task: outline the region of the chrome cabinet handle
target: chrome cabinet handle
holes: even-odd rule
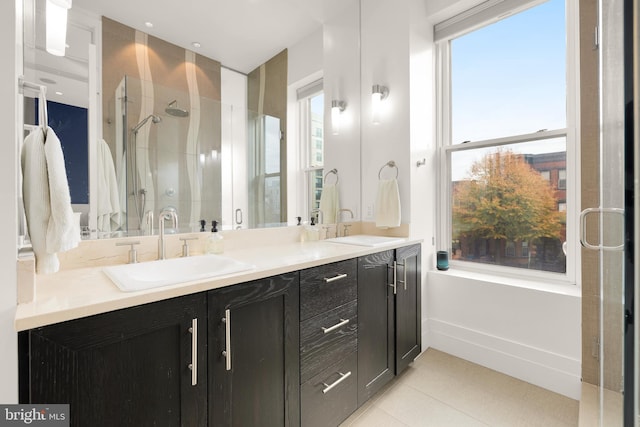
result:
[[[400,263],[397,264],[397,266],[401,266],[403,269],[403,280],[398,282],[402,283],[406,292],[407,288],[407,282],[406,263],[406,259],[403,259],[403,261],[400,265]]]
[[[394,295],[398,294],[397,293],[397,263],[395,260],[393,263],[393,267],[387,267],[393,269],[393,283],[389,284],[388,286],[392,287]]]
[[[225,317],[221,319],[225,326],[225,350],[222,351],[222,355],[226,358],[226,370],[229,371],[232,369],[231,356],[231,329],[230,310],[226,308],[225,313]]]
[[[320,328],[322,329],[324,334],[331,332],[349,323],[350,320],[348,319],[340,319],[340,322],[328,328],[322,327]]]
[[[327,283],[333,282],[347,277],[349,275],[345,274],[339,274],[335,276],[330,278],[324,278],[324,281]]]
[[[331,384],[329,385],[325,383],[321,383],[326,387],[321,391],[325,394],[327,393],[350,376],[351,376],[351,371],[348,372],[344,374],[340,372],[337,373],[340,375],[340,378]]]
[[[197,386],[197,369],[198,347],[197,340],[198,334],[197,327],[198,321],[197,317],[192,320],[192,325],[188,330],[192,335],[192,362],[188,366],[191,371],[191,381],[192,386]]]

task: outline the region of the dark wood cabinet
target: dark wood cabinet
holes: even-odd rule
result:
[[[395,310],[393,289],[390,285],[393,281],[394,250],[389,250],[358,258],[358,403],[359,407],[394,377],[395,367],[395,335],[394,322]]]
[[[413,245],[245,283],[19,332],[20,403],[70,403],[72,426],[299,426],[336,426],[415,360],[421,348],[420,245]]]
[[[358,404],[361,405],[394,377],[403,371],[420,353],[421,345],[421,310],[420,245],[414,245],[392,250],[385,251],[358,258]]]
[[[207,423],[207,361],[206,346],[207,328],[206,295],[196,294],[102,314],[34,329],[20,333],[20,370],[21,382],[20,399],[22,403],[70,403],[71,426],[190,426],[199,427]]]
[[[396,309],[395,324],[395,350],[396,356],[395,375],[400,374],[420,353],[421,347],[421,245],[412,245],[396,249],[396,258],[398,273],[395,300]],[[402,279],[398,275],[402,273]]]
[[[209,426],[297,426],[300,422],[299,387],[299,296],[298,273],[292,273],[219,289],[208,293],[209,311]]]
[[[301,422],[303,426],[335,426],[348,417],[357,407],[357,335],[358,331],[357,270],[357,259],[352,259],[307,269],[300,272],[301,335],[300,348],[301,396]]]

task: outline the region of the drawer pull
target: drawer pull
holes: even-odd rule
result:
[[[350,320],[348,319],[340,319],[340,322],[336,324],[333,326],[327,328],[323,327],[320,328],[322,329],[324,334],[331,332],[349,323]]]
[[[327,393],[350,376],[351,376],[351,371],[348,372],[344,374],[340,372],[337,373],[340,375],[340,378],[331,384],[329,385],[325,383],[321,383],[326,387],[321,391],[325,394]]]
[[[330,278],[324,278],[324,281],[327,283],[333,282],[347,277],[349,275],[345,274],[339,274],[335,276]]]

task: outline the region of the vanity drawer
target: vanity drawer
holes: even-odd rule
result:
[[[336,362],[357,349],[357,301],[352,301],[337,308],[302,322],[300,326],[300,350],[301,384]]]
[[[357,298],[357,258],[324,265],[300,271],[300,320],[304,321],[324,312],[335,308]]]
[[[356,353],[352,353],[344,359],[328,368],[312,378],[301,386],[301,425],[306,427],[327,426],[337,426],[352,413],[357,409],[357,358]]]

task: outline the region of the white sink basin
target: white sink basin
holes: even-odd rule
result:
[[[103,268],[104,273],[123,291],[127,292],[136,291],[176,284],[189,281],[200,280],[239,272],[255,268],[255,265],[248,264],[226,257],[215,255],[201,255],[195,256],[113,266]]]
[[[373,247],[382,246],[393,243],[401,242],[405,240],[405,238],[397,237],[389,237],[369,235],[354,235],[352,236],[347,236],[335,238],[327,239],[324,241],[335,243],[347,244],[361,246]]]

